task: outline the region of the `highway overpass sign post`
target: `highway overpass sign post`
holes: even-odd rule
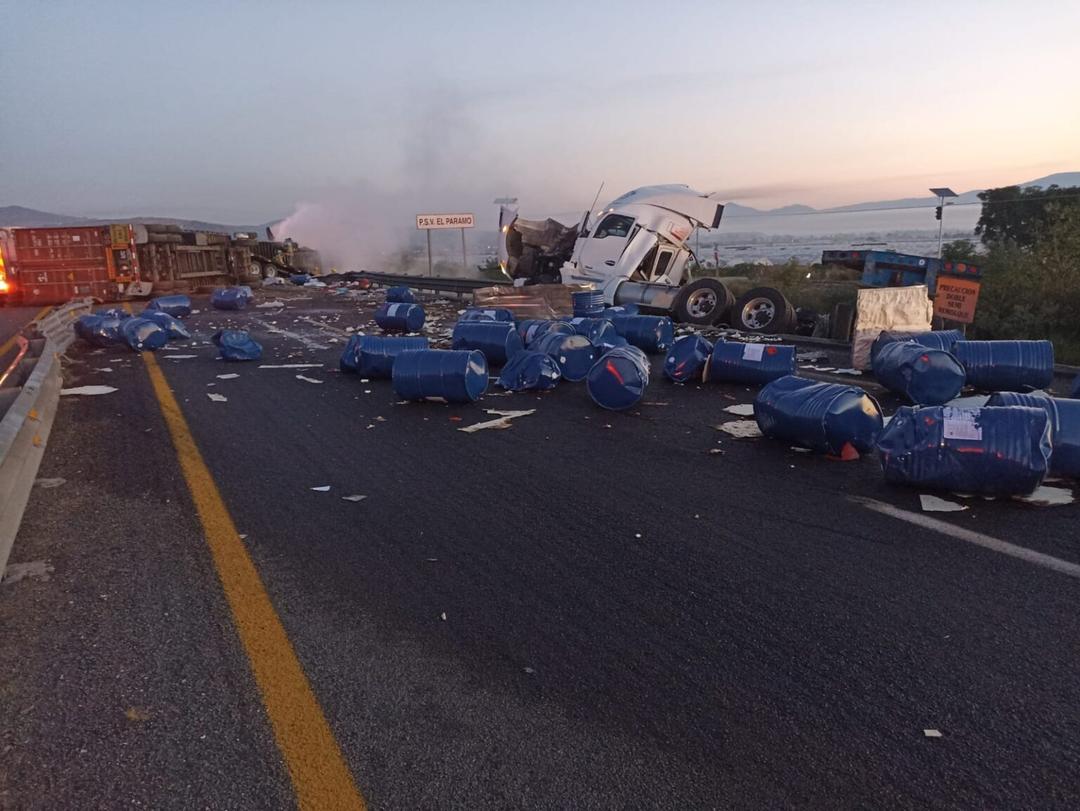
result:
[[[465,233],[465,229],[475,227],[475,216],[470,213],[457,213],[455,214],[416,214],[416,229],[426,231],[429,271],[429,276],[433,275],[433,266],[431,242],[431,230],[461,229],[463,265],[467,271],[467,259]]]

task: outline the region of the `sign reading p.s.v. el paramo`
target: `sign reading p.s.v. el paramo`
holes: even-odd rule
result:
[[[473,228],[475,224],[475,216],[470,213],[458,213],[454,214],[416,214],[416,228],[422,230],[465,228]]]

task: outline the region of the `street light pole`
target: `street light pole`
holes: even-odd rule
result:
[[[939,188],[931,188],[930,192],[934,194],[938,197],[938,205],[936,209],[936,217],[939,222],[938,250],[937,257],[940,261],[943,253],[943,215],[946,197],[957,197],[957,194],[947,187],[941,187]]]

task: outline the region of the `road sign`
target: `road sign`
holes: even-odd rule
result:
[[[432,230],[462,228],[473,228],[475,224],[475,216],[470,213],[461,213],[457,214],[416,214],[416,227],[420,230]]]
[[[940,275],[937,280],[937,289],[934,304],[934,312],[935,316],[952,321],[968,324],[973,322],[977,302],[981,286],[980,282],[969,279],[955,278]]]

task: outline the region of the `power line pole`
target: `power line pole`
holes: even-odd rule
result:
[[[939,188],[931,188],[930,192],[934,194],[938,197],[938,205],[935,212],[939,225],[938,251],[937,258],[941,260],[943,252],[943,214],[946,198],[954,198],[959,196],[948,187],[941,187]]]

